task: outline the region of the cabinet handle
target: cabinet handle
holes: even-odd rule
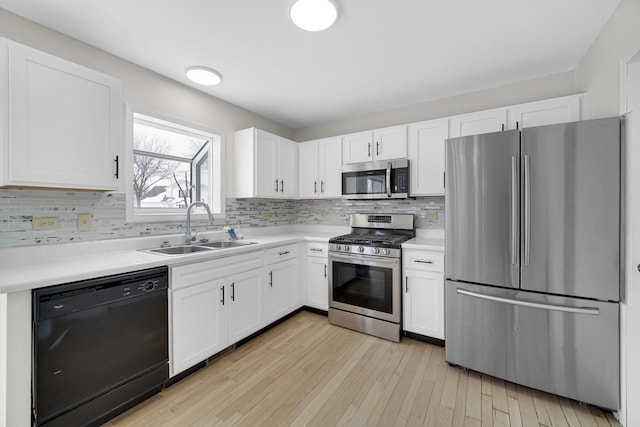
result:
[[[371,143],[368,143],[368,157],[371,157]]]
[[[283,181],[282,179],[280,182],[281,190],[279,191],[284,192]]]
[[[408,293],[408,276],[405,276],[405,292]]]
[[[324,278],[327,278],[327,266],[325,263],[324,268]]]
[[[323,252],[323,249],[315,248],[311,248],[310,250],[314,252]]]
[[[275,191],[278,192],[278,181],[277,179],[273,182],[275,182]]]
[[[272,287],[273,287],[273,273],[271,270],[269,273],[269,286]]]
[[[317,181],[314,181],[314,194],[317,194]]]
[[[321,180],[321,193],[324,193],[325,192],[324,187],[324,181]]]
[[[501,130],[504,131],[505,129],[505,127],[504,122],[501,126]]]
[[[378,157],[379,153],[379,141],[376,141],[376,154]]]
[[[434,261],[432,260],[426,260],[414,259],[414,262],[418,263],[433,264],[434,264]]]
[[[516,129],[519,129],[519,121],[516,121]]]
[[[116,179],[119,179],[119,157],[117,154],[115,157],[115,174],[114,174]]]
[[[234,301],[235,301],[235,284],[236,283],[232,282],[231,287],[232,294],[231,295],[231,300]]]
[[[446,172],[443,172],[443,188],[446,188]]]
[[[225,290],[223,285],[222,287],[222,297],[221,302],[223,306],[225,303]]]
[[[279,252],[279,255],[282,256],[290,253],[290,251],[285,251],[283,252]]]

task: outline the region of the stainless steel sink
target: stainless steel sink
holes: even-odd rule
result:
[[[209,251],[215,249],[212,247],[206,247],[195,245],[180,245],[176,246],[162,247],[142,250],[148,252],[166,255],[181,255],[205,251]]]
[[[234,240],[229,241],[216,241],[208,243],[200,243],[199,246],[204,246],[208,248],[231,248],[255,244],[258,242]]]

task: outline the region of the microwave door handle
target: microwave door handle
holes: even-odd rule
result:
[[[386,192],[388,197],[390,198],[392,197],[391,180],[391,175],[392,163],[388,161],[386,172]]]

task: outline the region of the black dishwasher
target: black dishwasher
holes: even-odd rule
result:
[[[34,424],[38,426],[71,426],[98,425],[128,409],[161,389],[168,376],[168,304],[167,295],[168,281],[167,266],[33,290],[34,333],[33,396],[33,410]]]

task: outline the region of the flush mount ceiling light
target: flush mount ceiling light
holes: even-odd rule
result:
[[[202,85],[211,86],[219,84],[222,80],[221,74],[214,70],[206,67],[200,66],[193,66],[186,69],[186,74],[189,79],[194,82]]]
[[[335,21],[337,17],[337,10],[335,4],[330,0],[297,0],[290,9],[290,16],[295,25],[304,30],[309,31],[321,31],[330,27]]]

